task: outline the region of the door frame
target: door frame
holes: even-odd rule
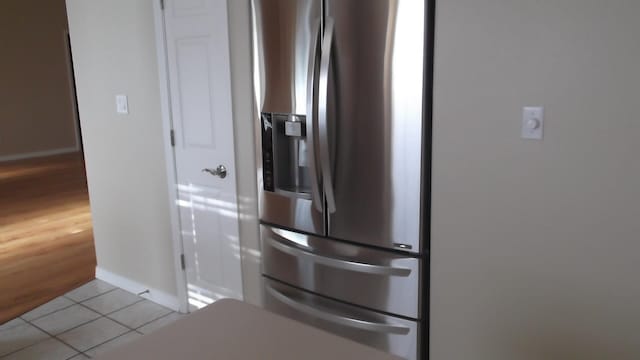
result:
[[[73,112],[74,127],[75,133],[75,151],[83,151],[83,147],[78,103],[75,73],[73,58],[73,49],[71,48],[70,33],[68,27],[63,30],[63,40],[66,48],[65,57],[68,68],[69,75],[68,73],[69,86],[71,93],[71,104]]]
[[[180,217],[178,207],[177,176],[175,155],[172,143],[171,134],[173,127],[171,112],[170,90],[169,83],[169,71],[167,57],[167,50],[163,4],[164,0],[155,0],[153,4],[153,8],[156,44],[160,94],[161,116],[163,131],[163,143],[166,166],[167,191],[170,214],[170,223],[173,248],[174,265],[179,311],[183,313],[189,313],[186,273],[182,267],[182,257],[184,253],[181,235]]]

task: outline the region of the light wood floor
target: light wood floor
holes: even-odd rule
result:
[[[94,278],[96,262],[84,164],[79,153],[45,158],[0,163],[0,324],[42,304]]]

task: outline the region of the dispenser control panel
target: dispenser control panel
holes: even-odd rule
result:
[[[308,157],[312,154],[308,154],[306,134],[306,117],[301,115],[289,114],[261,113],[262,127],[262,150],[263,172],[263,186],[265,191],[275,192],[281,195],[292,197],[305,198],[310,197],[310,178],[308,164]]]
[[[262,133],[262,150],[263,172],[263,180],[264,190],[273,192],[275,190],[274,183],[274,171],[273,148],[273,128],[272,115],[264,112],[261,116],[262,126],[261,125]]]

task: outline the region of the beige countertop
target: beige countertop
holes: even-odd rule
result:
[[[221,300],[153,333],[102,356],[100,360],[149,359],[159,360],[166,359],[218,359],[222,360],[233,359],[304,359],[309,360],[346,359],[391,360],[399,358],[280,316],[251,305],[235,300]]]

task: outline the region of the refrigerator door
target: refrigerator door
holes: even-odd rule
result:
[[[252,4],[253,22],[255,94],[261,118],[256,123],[257,136],[260,141],[258,157],[262,162],[258,164],[259,205],[260,219],[264,222],[315,234],[325,235],[324,199],[320,187],[316,158],[316,119],[315,115],[317,103],[314,96],[319,65],[320,52],[319,48],[322,4],[321,0],[254,0]]]
[[[325,330],[329,332],[407,359],[417,359],[419,350],[419,335],[420,323],[379,313],[328,299],[305,291],[300,290],[264,277],[264,308],[271,311]]]
[[[320,112],[326,106],[327,128],[318,130],[330,140],[330,160],[322,159],[323,170],[326,161],[330,161],[329,169],[333,176],[332,188],[327,188],[327,193],[334,192],[335,212],[329,201],[329,237],[377,246],[421,253],[421,215],[423,107],[425,28],[425,0],[326,0],[326,24],[334,23],[334,31],[325,33],[322,64],[330,57],[328,73],[320,73],[319,99],[327,92],[327,101],[319,104]],[[328,84],[323,88],[322,77],[328,77]],[[318,124],[325,126],[321,116]]]
[[[325,296],[376,310],[416,319],[420,317],[420,259],[391,252],[376,250],[337,241],[265,226],[260,226],[263,274],[295,286]]]
[[[256,55],[255,61],[256,93],[259,111],[263,113],[295,114],[302,115],[307,113],[309,69],[310,58],[317,55],[312,47],[316,39],[320,25],[322,4],[321,0],[253,0],[254,42],[254,48]]]

